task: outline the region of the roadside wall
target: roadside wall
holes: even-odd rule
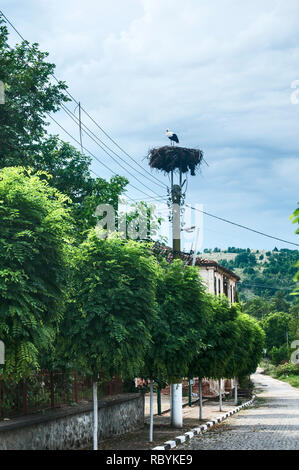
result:
[[[81,405],[50,411],[42,415],[33,415],[0,422],[0,450],[58,450],[88,448],[92,443],[93,431],[93,421],[92,402],[85,405]],[[99,402],[99,440],[128,432],[142,427],[144,423],[144,395],[132,393],[109,397]]]

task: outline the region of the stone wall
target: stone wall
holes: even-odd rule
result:
[[[92,445],[93,429],[93,420],[92,403],[80,405],[50,411],[42,415],[34,415],[13,419],[9,421],[0,421],[0,450],[54,450],[87,448]],[[122,434],[142,427],[144,423],[144,395],[132,393],[109,397],[99,402],[99,439]]]

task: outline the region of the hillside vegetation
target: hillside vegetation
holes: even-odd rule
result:
[[[269,300],[279,292],[290,302],[294,302],[294,298],[291,294],[295,287],[294,277],[296,273],[296,269],[295,265],[299,258],[299,251],[295,250],[283,249],[279,250],[276,248],[272,251],[243,249],[241,248],[230,247],[226,250],[222,251],[217,248],[210,250],[206,250],[200,255],[206,258],[215,260],[223,266],[233,271],[240,276],[241,280],[238,285],[240,300],[246,301],[258,296]]]
[[[294,367],[293,363],[289,363],[293,349],[292,342],[298,339],[299,327],[299,295],[292,295],[296,285],[294,279],[297,269],[296,264],[299,258],[299,250],[277,249],[270,251],[244,249],[231,247],[224,251],[217,248],[210,250],[206,250],[200,255],[205,258],[213,259],[223,266],[233,271],[240,276],[241,280],[238,284],[238,295],[244,312],[257,319],[265,334],[265,360],[269,366],[269,374],[285,373],[286,367]],[[293,380],[299,386],[298,374]],[[286,363],[289,364],[280,370],[280,364]]]

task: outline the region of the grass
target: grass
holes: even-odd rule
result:
[[[289,383],[290,385],[294,387],[299,388],[299,376],[297,375],[290,375],[286,376],[280,376],[278,379],[285,382]]]
[[[271,376],[276,379],[283,381],[290,384],[290,385],[294,387],[299,388],[299,375],[291,374],[292,373],[285,375],[278,375],[277,372],[277,368],[267,360],[263,360],[260,365],[264,370],[264,373]]]

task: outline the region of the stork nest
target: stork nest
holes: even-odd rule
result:
[[[174,146],[162,146],[164,147],[155,148],[150,151],[148,156],[149,160],[149,165],[153,168],[164,171],[164,172],[168,173],[177,169],[183,172],[181,173],[186,173],[190,170],[192,176],[194,176],[196,168],[201,164],[203,158],[203,154],[201,150],[197,149],[192,149]]]

